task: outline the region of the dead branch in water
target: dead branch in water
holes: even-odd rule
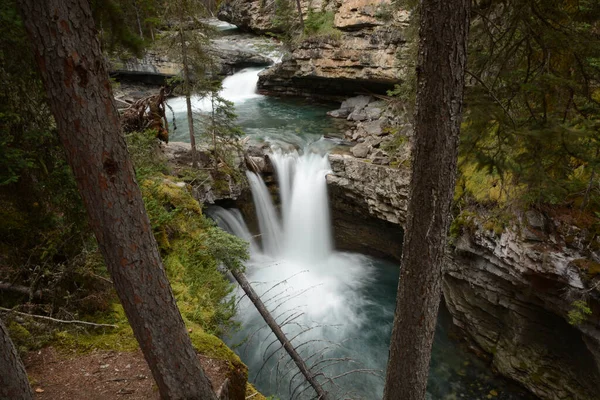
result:
[[[297,366],[306,379],[318,395],[318,399],[323,400],[327,400],[327,393],[322,387],[304,361],[297,352],[280,327],[265,306],[246,278],[244,274],[233,269],[231,272],[246,294],[255,306],[265,321],[269,326],[280,342],[282,346],[294,361]]]

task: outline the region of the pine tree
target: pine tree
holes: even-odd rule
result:
[[[470,44],[469,89],[466,94],[467,108],[461,146],[461,154],[466,162],[473,162],[507,180],[513,187],[521,187],[522,198],[529,204],[558,203],[587,205],[592,197],[596,207],[600,206],[600,191],[593,191],[599,165],[600,135],[600,32],[600,2],[592,0],[511,0],[507,1],[489,0],[476,3]]]
[[[446,238],[449,225],[451,205],[454,191],[465,72],[470,10],[470,0],[421,0],[420,7],[419,54],[417,65],[417,91],[414,122],[415,138],[409,200],[396,307],[384,393],[384,400],[421,400],[425,398],[431,351],[441,295],[442,264],[444,260]]]
[[[135,177],[133,167],[124,140],[90,6],[88,0],[20,0],[19,5],[33,48],[59,134],[87,211],[89,223],[96,237],[119,298],[163,398],[178,399],[217,399],[202,369],[174,299]]]

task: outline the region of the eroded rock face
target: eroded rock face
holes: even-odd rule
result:
[[[246,34],[242,35],[220,37],[212,40],[207,50],[214,60],[216,73],[223,76],[232,74],[237,70],[248,67],[263,67],[273,64],[273,60],[259,53],[258,48],[270,46],[270,40],[266,38],[256,38]],[[180,75],[182,70],[182,64],[168,55],[166,50],[149,50],[140,58],[133,58],[126,60],[112,59],[109,64],[111,73],[119,76],[154,84],[162,84],[166,78]]]
[[[498,372],[521,383],[541,399],[596,399],[600,390],[600,254],[600,241],[592,231],[576,227],[572,219],[530,210],[512,218],[513,226],[506,229],[481,222],[486,220],[485,209],[472,213],[473,219],[451,246],[443,280],[444,298],[455,323],[476,352],[488,358]],[[343,248],[369,246],[386,255],[399,258],[401,242],[394,241],[393,227],[400,229],[406,217],[411,167],[400,161],[397,168],[376,164],[374,159],[391,156],[379,146],[389,137],[382,125],[393,128],[397,135],[404,133],[406,140],[394,155],[396,161],[410,158],[411,126],[405,118],[390,119],[384,107],[379,119],[369,119],[365,110],[374,108],[372,100],[366,97],[357,97],[343,103],[339,110],[329,113],[332,117],[352,119],[351,115],[362,115],[345,137],[356,144],[350,149],[351,155],[330,155],[332,173],[327,178],[335,230],[340,230]],[[569,324],[569,313],[573,312],[575,300],[585,300],[593,313],[576,325]],[[379,226],[372,221],[373,217],[386,224]]]
[[[221,3],[217,16],[219,20],[225,21],[235,25],[243,31],[252,32],[259,34],[274,33],[280,33],[281,29],[277,27],[275,22],[277,5],[275,1],[255,0],[224,0]],[[300,2],[304,14],[308,13],[309,8],[316,10],[331,10],[337,6],[334,1],[322,0],[301,0]],[[294,13],[296,10],[296,5],[294,0],[292,5]]]
[[[380,165],[376,165],[349,155],[332,154],[329,158],[332,171],[327,177],[328,191],[331,205],[333,225],[336,236],[336,244],[338,248],[358,251],[400,260],[402,241],[402,225],[404,224],[408,197],[409,171]]]
[[[338,32],[325,35],[309,37],[294,46],[290,54],[279,64],[261,74],[259,80],[259,91],[264,94],[325,97],[346,96],[367,90],[374,92],[384,93],[406,75],[407,62],[405,29],[408,27],[409,13],[403,10],[392,10],[389,0],[353,0],[349,1],[328,1],[325,6],[320,2],[301,1],[305,16],[309,9],[319,12],[324,9],[334,12],[334,25]],[[278,31],[273,22],[276,18],[273,6],[259,0],[251,1],[231,0],[223,3],[218,17],[243,29],[261,33]]]
[[[489,355],[493,365],[499,372],[520,382],[542,399],[597,399],[600,388],[600,293],[593,287],[594,283],[578,266],[577,260],[595,256],[567,246],[559,234],[542,230],[542,226],[535,226],[524,215],[519,228],[514,227],[498,234],[479,227],[473,232],[463,234],[457,241],[443,279],[443,290],[446,302],[456,324],[476,347]],[[573,300],[586,299],[593,313],[577,326],[570,325],[568,315],[573,309]]]

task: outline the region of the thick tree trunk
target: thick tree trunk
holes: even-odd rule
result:
[[[87,211],[89,222],[95,234],[121,302],[163,398],[174,399],[216,399],[196,355],[175,302],[158,250],[120,127],[119,117],[114,103],[104,59],[96,33],[88,0],[20,0],[19,4],[26,27],[36,53],[36,57],[46,88],[61,140]]]
[[[254,290],[243,273],[235,271],[230,271],[254,305],[277,338],[285,350],[295,363],[305,378],[315,391],[319,400],[327,400],[327,393],[319,383],[314,375],[288,339],[279,325],[267,309],[258,295]]]
[[[7,328],[0,319],[0,399],[28,400],[33,398],[33,396],[26,372],[22,362],[8,334]]]
[[[441,293],[441,277],[451,205],[455,186],[458,140],[461,119],[470,7],[470,0],[421,0],[420,20],[414,155],[411,188],[398,289],[397,302],[384,395],[384,400],[421,400],[425,398],[431,352]]]

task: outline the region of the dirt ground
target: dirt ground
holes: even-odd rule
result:
[[[84,355],[78,354],[71,355],[61,353],[51,347],[31,352],[23,359],[33,388],[36,399],[95,400],[126,399],[130,400],[139,399],[160,399],[158,391],[141,351],[131,352],[97,351]],[[220,388],[227,374],[228,366],[226,362],[199,356],[201,363],[211,382],[214,389]]]

